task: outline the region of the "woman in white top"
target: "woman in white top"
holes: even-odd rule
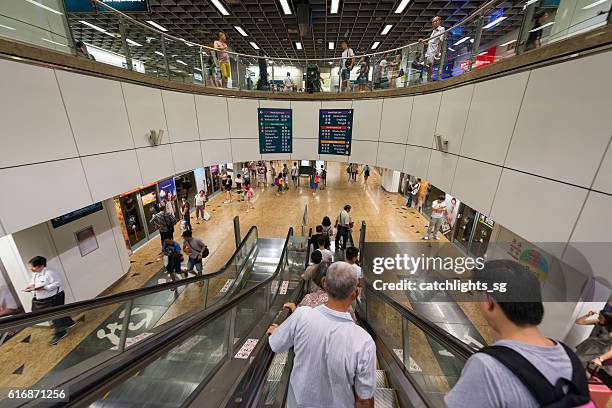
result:
[[[200,190],[198,194],[194,197],[194,203],[196,215],[196,223],[199,224],[200,217],[203,221],[204,219],[205,209],[205,205],[207,201],[207,198],[205,193],[204,190]]]
[[[35,292],[32,302],[32,311],[37,311],[56,306],[64,305],[65,301],[65,294],[60,275],[55,271],[47,267],[45,258],[41,256],[36,256],[29,261],[28,266],[32,274],[31,283],[23,290],[26,292]],[[53,338],[47,342],[51,345],[55,345],[63,338],[67,336],[67,330],[76,324],[74,320],[69,316],[65,316],[52,320],[55,333]]]

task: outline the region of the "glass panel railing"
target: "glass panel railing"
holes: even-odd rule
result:
[[[16,387],[51,387],[64,382],[104,362],[145,339],[167,328],[189,313],[206,308],[224,299],[230,293],[223,293],[221,283],[235,280],[239,271],[245,268],[257,247],[257,229],[253,227],[245,237],[238,252],[227,263],[225,267],[211,278],[192,278],[174,283],[174,287],[164,289],[153,286],[146,288],[148,293],[141,295],[120,294],[112,296],[124,296],[129,300],[104,303],[104,298],[96,299],[102,305],[66,305],[82,311],[78,313],[63,312],[53,316],[52,320],[61,327],[54,332],[53,325],[46,323],[44,319],[32,319],[33,323],[16,323],[1,332],[17,333],[0,345],[1,374],[0,386],[3,390]],[[262,310],[252,297],[253,305],[244,308],[240,315],[244,317],[247,309]],[[55,333],[60,335],[57,343],[50,349],[49,341]],[[62,332],[61,328],[72,323],[67,317],[74,319],[75,325]],[[157,284],[170,284],[170,279],[158,278]],[[45,364],[40,364],[40,355],[45,355]],[[31,314],[18,316],[23,322]],[[9,396],[0,393],[0,401]],[[0,319],[0,324],[6,323],[8,319]],[[260,292],[259,299],[266,300]]]
[[[167,31],[162,32],[113,9],[100,0],[93,0],[97,13],[66,13],[60,0],[40,0],[46,8],[33,6],[34,2],[25,2],[15,9],[8,5],[14,2],[0,5],[0,36],[82,55],[90,54],[99,62],[132,69],[152,76],[205,86],[249,91],[298,92],[368,92],[411,86],[456,76],[598,27],[607,24],[612,0],[585,0],[560,2],[534,1],[513,3],[501,0],[491,0],[460,20],[443,16],[440,26],[446,28],[443,36],[436,24],[426,22],[420,31],[409,30],[403,40],[406,45],[385,51],[376,42],[356,55],[354,67],[342,77],[342,68],[346,68],[337,43],[333,58],[302,59],[265,56],[270,50],[249,49],[247,55],[229,51],[225,55],[212,49],[213,39],[203,44],[192,43]],[[37,23],[40,12],[48,18],[48,24]],[[73,40],[84,42],[80,50],[72,49]],[[230,51],[234,45],[230,37],[228,43]]]
[[[466,361],[466,357],[457,353],[453,348],[444,346],[437,335],[423,329],[402,313],[387,300],[368,286],[362,296],[358,306],[359,315],[366,320],[368,324],[389,350],[393,352],[404,368],[406,373],[427,403],[427,406],[445,408],[444,397],[456,383]]]

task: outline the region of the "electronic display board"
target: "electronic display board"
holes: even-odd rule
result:
[[[258,108],[258,118],[259,138],[260,154],[271,153],[292,153],[292,109]]]
[[[319,116],[319,154],[324,154],[350,156],[351,152],[351,146],[353,122],[353,109],[321,109]]]

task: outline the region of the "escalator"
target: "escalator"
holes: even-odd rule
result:
[[[164,338],[171,328],[179,328],[206,312],[217,310],[232,298],[236,297],[270,278],[278,267],[283,249],[298,238],[289,234],[287,240],[263,239],[258,237],[257,227],[252,227],[226,264],[217,272],[198,277],[146,287],[118,294],[70,304],[38,312],[11,317],[0,320],[0,332],[22,330],[2,347],[20,347],[24,354],[25,364],[15,372],[20,375],[26,367],[35,366],[37,359],[36,353],[28,353],[28,343],[47,329],[36,326],[55,318],[68,315],[73,316],[80,322],[71,342],[65,341],[52,350],[63,355],[57,364],[49,362],[44,373],[28,383],[26,379],[17,377],[3,380],[3,385],[7,388],[13,385],[8,381],[14,380],[14,386],[53,389],[59,389],[91,373],[110,361],[134,353],[137,348],[159,337]],[[183,389],[185,393],[190,387],[186,378],[179,378],[178,373],[185,372],[204,373],[209,371],[210,360],[217,355],[209,347],[214,338],[205,338],[201,335],[173,352],[161,363],[170,374],[163,379],[156,375],[157,370],[144,372],[157,391]],[[0,393],[0,406],[19,406],[27,404],[27,400],[19,402],[9,400],[6,395]],[[237,316],[242,320],[251,322],[253,316],[249,316],[249,308],[243,307]],[[246,328],[239,325],[235,329],[240,337]],[[180,351],[189,349],[188,359]],[[115,330],[111,333],[105,332],[108,326]],[[135,384],[133,393],[139,388]],[[283,285],[277,282],[277,289]]]

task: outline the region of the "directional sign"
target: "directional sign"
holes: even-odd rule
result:
[[[292,153],[292,109],[280,109],[258,108],[259,143],[260,147],[260,154],[271,153]]]
[[[351,146],[353,122],[353,109],[332,109],[334,110],[321,109],[319,117],[319,154],[325,154],[349,156],[351,152]]]

